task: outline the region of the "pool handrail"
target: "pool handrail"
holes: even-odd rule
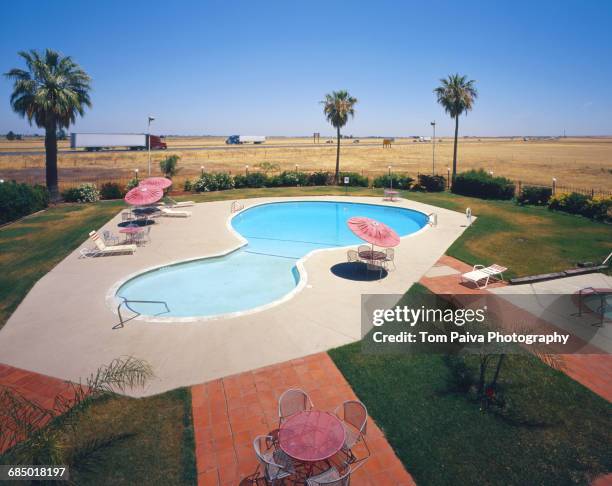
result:
[[[123,328],[125,323],[141,315],[141,313],[135,310],[128,305],[131,303],[145,303],[162,304],[166,307],[166,312],[169,313],[170,309],[165,301],[147,300],[130,300],[122,296],[116,296],[122,300],[117,307],[117,313],[119,317],[120,322],[111,328],[114,329]],[[124,320],[121,313],[121,307],[124,305],[131,311],[135,313],[135,315],[129,318]]]

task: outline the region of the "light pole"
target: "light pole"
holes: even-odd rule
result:
[[[297,164],[295,164],[295,171],[297,175],[298,171],[299,165]]]
[[[245,175],[248,176],[249,165],[245,165]]]
[[[450,190],[450,167],[447,167],[447,185]]]
[[[138,181],[138,177],[139,169],[138,168],[134,169],[134,170],[136,181]]]
[[[392,190],[392,179],[391,172],[392,166],[389,165],[388,168],[389,179],[390,185],[390,190]]]
[[[151,153],[150,134],[150,128],[151,122],[155,120],[155,118],[154,117],[149,115],[148,118],[147,140],[148,158],[148,175],[151,176]]]
[[[435,175],[435,130],[436,124],[435,119],[434,121],[430,123],[433,128],[432,148],[432,176]]]
[[[203,178],[204,172],[204,167],[202,164],[201,169],[201,175]]]

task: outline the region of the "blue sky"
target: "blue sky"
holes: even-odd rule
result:
[[[432,91],[440,78],[456,71],[476,80],[480,96],[473,112],[461,120],[461,135],[561,135],[565,129],[568,135],[612,134],[612,1],[465,2],[247,1],[89,2],[43,0],[36,2],[11,2],[10,14],[0,17],[0,71],[21,65],[17,50],[50,47],[73,56],[93,78],[93,107],[70,131],[144,132],[149,112],[157,117],[152,132],[166,134],[210,134],[307,135],[315,131],[332,134],[318,102],[332,89],[347,89],[359,100],[356,116],[343,131],[349,135],[430,135],[429,121],[436,119],[440,135],[450,135],[454,126],[435,101]],[[10,130],[25,133],[37,132],[10,110],[11,83],[0,78],[0,134]]]

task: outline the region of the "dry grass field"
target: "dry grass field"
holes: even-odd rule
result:
[[[570,138],[525,140],[517,138],[462,138],[459,147],[459,170],[482,168],[524,183],[549,185],[555,176],[560,186],[612,191],[612,138]],[[225,146],[223,137],[168,137],[168,151],[152,151],[153,171],[159,172],[158,161],[173,152],[181,156],[179,181],[197,176],[203,167],[208,171],[244,172],[248,164],[250,170],[257,170],[258,164],[265,162],[278,164],[282,170],[295,170],[296,166],[303,171],[333,170],[335,162],[335,145],[322,138],[320,144],[314,144],[311,138],[294,138],[272,137],[263,145]],[[397,139],[391,148],[383,148],[381,139],[365,139],[355,143],[351,140],[342,140],[341,170],[357,171],[372,176],[386,172],[390,164],[395,172],[402,172],[412,175],[432,171],[432,143],[415,142],[411,139]],[[127,180],[137,167],[142,175],[147,171],[147,152],[115,151],[92,153],[80,152],[59,153],[60,179],[62,187],[88,181],[100,183],[109,180]],[[42,182],[44,178],[44,158],[42,137],[17,141],[0,140],[0,178],[31,182]],[[447,167],[452,161],[452,139],[444,138],[436,142],[436,172],[446,175]],[[68,142],[62,141],[59,151],[68,149]]]

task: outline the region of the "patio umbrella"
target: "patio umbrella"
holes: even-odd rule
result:
[[[375,220],[365,217],[352,217],[347,222],[349,229],[357,236],[367,242],[380,247],[394,247],[400,244],[400,239],[396,232],[388,226]]]
[[[160,187],[149,185],[139,185],[128,192],[125,197],[125,201],[134,206],[150,205],[160,200],[163,195],[163,191]]]
[[[139,183],[139,185],[145,185],[158,187],[163,190],[171,186],[173,182],[169,179],[164,177],[150,177],[146,178]]]

